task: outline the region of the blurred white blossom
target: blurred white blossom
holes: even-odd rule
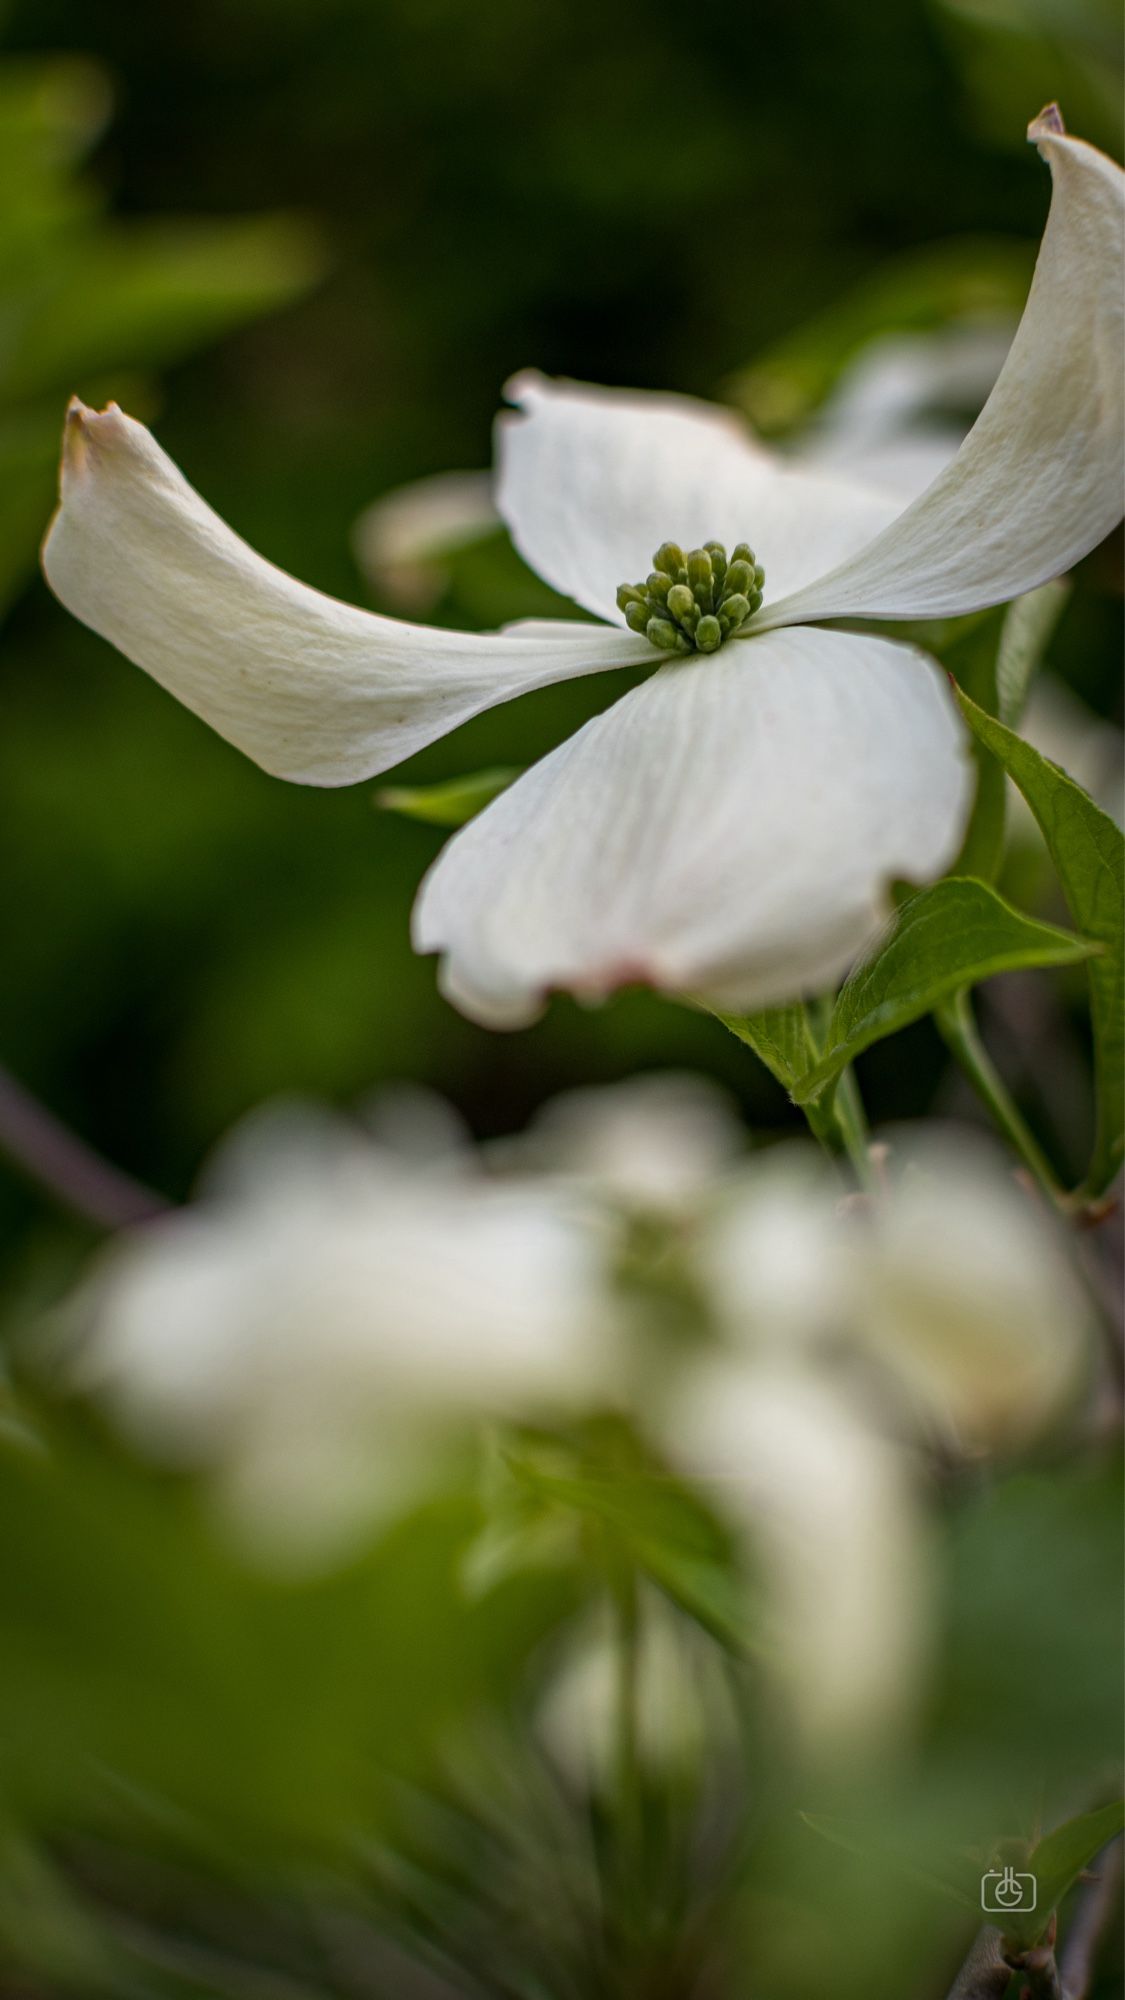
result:
[[[547,1427],[564,1443],[574,1420],[615,1410],[673,1475],[690,1481],[741,1546],[762,1587],[755,1629],[804,1738],[818,1746],[890,1727],[918,1697],[928,1629],[926,1455],[1021,1447],[1066,1408],[1082,1376],[1086,1311],[1052,1224],[982,1140],[926,1128],[893,1134],[882,1195],[847,1198],[833,1165],[800,1143],[745,1156],[735,1116],[711,1084],[672,1074],[570,1095],[546,1107],[523,1138],[474,1149],[438,1099],[398,1091],[374,1109],[378,1135],[326,1114],[290,1110],[258,1114],[227,1141],[192,1206],[120,1238],[100,1257],[65,1316],[71,1382],[103,1402],[132,1441],[157,1458],[205,1473],[219,1505],[257,1552],[286,1563],[330,1560],[431,1488],[449,1458],[501,1425]]]
[[[734,1754],[737,1742],[737,1717],[731,1690],[712,1645],[699,1630],[674,1614],[667,1600],[651,1586],[640,1590],[637,1614],[636,1727],[639,1754],[646,1767],[671,1775],[696,1773],[724,1750]],[[537,1718],[540,1735],[557,1764],[573,1781],[597,1788],[611,1784],[618,1747],[621,1688],[620,1630],[608,1600],[602,1598],[569,1635],[546,1689]]]
[[[431,1478],[435,1448],[467,1420],[530,1419],[594,1402],[608,1390],[601,1231],[547,1182],[490,1180],[480,1174],[422,1167],[324,1115],[266,1114],[248,1122],[221,1153],[199,1202],[112,1245],[94,1270],[71,1316],[85,1330],[74,1363],[79,1381],[108,1401],[131,1436],[171,1461],[213,1465],[225,1498],[254,1540],[298,1555],[331,1546],[356,1523],[412,1497]]]
[[[501,525],[493,503],[491,475],[486,471],[440,473],[397,487],[365,509],[353,528],[353,546],[358,563],[381,597],[396,608],[413,613],[428,611],[437,603],[449,581],[448,557],[495,532]]]

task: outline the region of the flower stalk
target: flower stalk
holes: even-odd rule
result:
[[[935,1017],[939,1032],[1001,1132],[1016,1151],[1037,1184],[1055,1206],[1066,1208],[1067,1197],[1045,1154],[1015,1104],[985,1049],[975,1022],[968,990],[963,990],[936,1010]]]

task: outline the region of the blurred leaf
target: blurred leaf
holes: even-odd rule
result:
[[[233,1548],[190,1483],[152,1475],[82,1433],[53,1425],[42,1450],[0,1449],[0,1503],[20,1527],[0,1553],[0,1710],[20,1722],[0,1737],[0,1769],[8,1814],[27,1826],[119,1822],[131,1795],[167,1801],[169,1826],[206,1849],[298,1856],[342,1849],[356,1824],[377,1825],[394,1775],[423,1772],[457,1719],[512,1689],[529,1649],[573,1602],[567,1578],[526,1575],[472,1603],[460,1585],[460,1570],[481,1518],[476,1500],[450,1493],[412,1512],[331,1573],[297,1580],[257,1571]]]
[[[1035,1874],[1038,1890],[1035,1914],[1014,1915],[1006,1925],[1009,1934],[1031,1944],[1043,1934],[1051,1915],[1081,1872],[1098,1853],[1125,1828],[1125,1801],[1118,1801],[1067,1821],[1038,1843],[1032,1851],[1026,1866]]]
[[[998,319],[1019,314],[1026,295],[1033,260],[1025,245],[999,239],[964,239],[931,246],[888,261],[828,310],[811,319],[732,379],[732,396],[763,431],[771,432],[799,425],[823,401],[848,363],[872,340],[894,333],[927,330],[964,317]]]
[[[996,664],[997,712],[1000,721],[1010,728],[1016,728],[1024,711],[1033,676],[1038,670],[1071,594],[1071,586],[1064,578],[1049,582],[1013,601],[1005,612]]]
[[[867,1822],[844,1819],[831,1815],[802,1811],[801,1820],[825,1839],[851,1853],[876,1858],[881,1867],[974,1912],[979,1911],[979,1895],[971,1893],[966,1884],[969,1879],[969,1869],[962,1856],[950,1856],[947,1871],[941,1874],[920,1866],[892,1835]]]
[[[1125,1148],[1125,841],[1120,830],[1073,779],[959,691],[960,706],[975,736],[999,760],[1022,792],[1043,833],[1072,914],[1083,932],[1102,946],[1102,953],[1087,964],[1095,1044],[1097,1132],[1086,1185],[1090,1195],[1100,1194],[1116,1174]]]
[[[92,62],[58,59],[0,64],[0,614],[8,607],[31,568],[50,511],[65,399],[78,388],[93,402],[127,394],[143,406],[150,394],[123,371],[179,360],[202,344],[305,291],[324,269],[323,253],[311,225],[285,215],[122,225],[104,216],[98,189],[78,176],[82,157],[96,139],[109,112],[110,96],[105,74]]]
[[[441,827],[456,827],[465,824],[509,786],[521,775],[522,766],[498,766],[434,785],[415,787],[394,786],[382,788],[375,794],[374,803],[378,808]]]
[[[690,1491],[639,1460],[592,1465],[579,1456],[567,1467],[553,1447],[550,1454],[522,1453],[510,1460],[513,1474],[546,1501],[585,1518],[611,1534],[619,1552],[650,1576],[668,1595],[723,1643],[740,1650],[747,1646],[747,1589],[734,1561],[728,1539]]]
[[[1098,947],[1089,940],[1038,922],[1015,910],[984,883],[951,877],[909,898],[841,990],[832,1013],[823,1057],[793,1090],[796,1102],[804,1104],[834,1083],[841,1070],[868,1046],[924,1016],[953,994],[999,972],[1032,966],[1066,965],[1088,958]]]
[[[990,1827],[963,1814],[962,1844],[992,1852],[998,1835],[1031,1830],[1042,1811],[1064,1813],[1077,1788],[1095,1796],[1108,1761],[1118,1757],[1123,1656],[1120,1586],[1123,1550],[1122,1471],[1115,1447],[1105,1462],[1009,1475],[958,1506],[948,1526],[946,1603],[936,1680],[937,1708],[928,1759],[929,1783],[936,1786],[942,1772],[962,1771],[968,1798],[977,1787]]]
[[[25,397],[56,383],[74,389],[92,372],[134,361],[165,364],[179,359],[198,345],[300,294],[323,272],[324,258],[311,227],[295,218],[271,217],[210,222],[169,221],[157,225],[103,226],[79,244],[72,243],[20,302],[18,331],[11,340],[0,383],[8,396]]]

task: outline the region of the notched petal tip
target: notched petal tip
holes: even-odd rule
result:
[[[76,394],[68,402],[64,427],[60,477],[60,486],[72,475],[81,475],[87,468],[91,453],[123,434],[128,421],[116,402],[109,402],[101,412],[84,404]]]
[[[1029,143],[1038,144],[1053,137],[1066,136],[1066,127],[1058,102],[1051,102],[1044,107],[1028,127],[1027,136]]]

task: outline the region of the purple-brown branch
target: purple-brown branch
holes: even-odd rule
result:
[[[66,1126],[0,1065],[0,1149],[21,1171],[69,1211],[97,1228],[110,1231],[148,1220],[167,1210],[169,1204],[163,1197],[115,1167]]]

